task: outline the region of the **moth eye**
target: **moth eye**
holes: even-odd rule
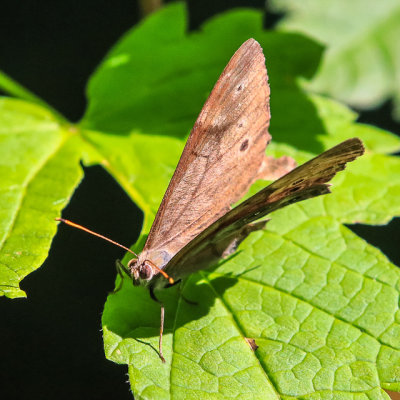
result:
[[[243,87],[241,83],[237,88],[237,91],[241,91]]]
[[[152,278],[153,274],[154,274],[153,269],[150,265],[145,262],[140,268],[139,273],[140,278],[144,280],[148,280]]]
[[[249,142],[247,138],[241,145],[240,147],[240,151],[245,151],[248,147]]]
[[[127,267],[132,270],[134,268],[137,261],[137,258],[132,258],[134,259],[131,259],[128,263]]]

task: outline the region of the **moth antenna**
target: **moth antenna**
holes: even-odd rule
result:
[[[69,220],[61,218],[55,218],[56,221],[59,221],[64,223],[75,228],[82,230],[88,233],[98,237],[111,243],[122,248],[138,257],[138,255],[133,251],[127,247],[105,236],[95,232],[81,225],[75,223]],[[168,280],[171,285],[175,283],[174,279],[171,277],[164,271],[149,260],[146,261],[150,264],[151,264],[151,267],[157,270],[164,278]]]
[[[137,257],[139,256],[133,251],[127,247],[100,234],[90,230],[89,229],[85,227],[75,223],[69,220],[61,218],[55,218],[56,221],[59,221],[64,223],[75,228],[77,228],[86,232],[92,235],[96,236],[109,242],[124,249],[125,250],[133,254]]]
[[[175,283],[174,279],[167,274],[167,273],[157,266],[152,262],[150,260],[146,260],[151,266],[152,268],[156,269],[159,273],[163,275],[164,278],[168,280],[171,285],[173,285]]]

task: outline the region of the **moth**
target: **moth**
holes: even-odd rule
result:
[[[158,301],[154,292],[177,283],[187,275],[210,266],[221,258],[233,253],[240,242],[252,232],[264,228],[267,221],[259,219],[287,205],[331,192],[328,182],[351,161],[364,153],[363,143],[356,137],[341,143],[295,169],[289,157],[275,158],[265,156],[265,150],[271,139],[268,129],[270,117],[268,77],[262,47],[253,39],[248,39],[235,53],[219,78],[194,125],[175,171],[160,205],[142,252],[129,261],[127,267],[118,264],[120,271],[125,271],[132,279],[134,284],[149,287],[152,298]],[[280,178],[231,210],[231,205],[240,200],[256,179]],[[162,352],[162,339],[164,319],[164,307],[161,303],[161,321],[159,351],[160,359],[165,362]],[[68,220],[57,219],[71,225],[103,237]]]

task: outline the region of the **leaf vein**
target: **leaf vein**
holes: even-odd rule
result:
[[[240,276],[235,277],[239,280],[243,280],[251,283],[257,285],[274,289],[279,292],[293,297],[299,301],[303,302],[328,315],[337,320],[350,325],[358,329],[363,333],[367,335],[382,345],[380,346],[385,346],[395,351],[399,351],[400,349],[396,348],[391,345],[384,343],[378,338],[374,336],[367,331],[363,328],[334,314],[328,312],[316,305],[312,304],[307,300],[300,297],[290,292],[286,291],[281,288],[270,286],[264,283],[261,283],[251,279]],[[213,272],[213,275],[217,275],[217,273]]]
[[[243,338],[245,338],[244,330],[240,324],[235,317],[234,314],[228,305],[224,300],[219,294],[213,286],[211,281],[209,280],[207,275],[202,272],[200,272],[200,273],[215,294],[220,300],[224,307],[228,312],[231,316],[234,323],[237,329]],[[251,352],[257,361],[263,371],[265,376],[278,397],[278,398],[282,398],[277,390],[277,389],[274,385],[272,380],[269,376],[268,373],[263,366],[260,359],[257,356],[255,352]]]
[[[39,166],[28,179],[24,183],[21,187],[22,189],[17,208],[15,214],[14,214],[9,226],[8,232],[2,243],[0,245],[0,252],[3,250],[8,240],[11,236],[17,222],[18,216],[20,212],[21,207],[28,192],[28,188],[35,178],[45,166],[49,160],[53,158],[56,153],[61,149],[68,137],[66,135],[60,142],[56,148],[43,160]]]

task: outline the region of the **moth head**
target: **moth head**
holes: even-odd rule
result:
[[[133,280],[133,284],[136,286],[142,285],[143,286],[147,286],[156,274],[160,274],[168,281],[169,285],[173,285],[175,282],[173,278],[160,268],[151,261],[147,259],[141,261],[140,257],[132,259],[128,263],[128,267],[130,271]]]
[[[131,272],[131,275],[133,280],[133,284],[136,286],[142,285],[146,286],[151,279],[154,275],[154,270],[151,264],[153,264],[147,260],[145,260],[142,262],[138,259],[134,258],[129,261],[128,266]]]

